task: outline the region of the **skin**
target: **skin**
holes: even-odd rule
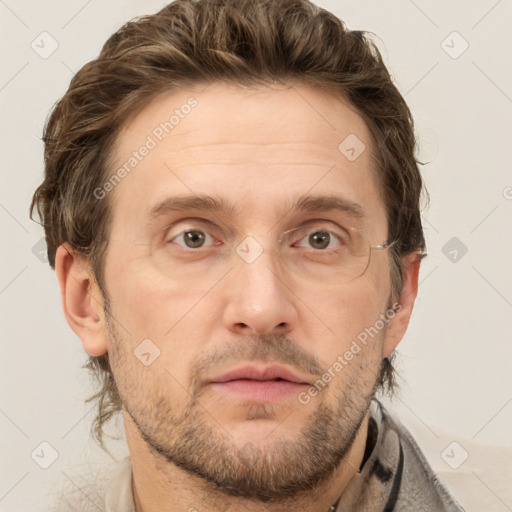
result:
[[[218,390],[207,383],[209,378],[249,363],[262,367],[276,361],[311,383],[343,354],[360,332],[372,325],[389,307],[391,290],[388,251],[373,251],[366,273],[342,285],[307,278],[290,272],[273,250],[281,233],[311,219],[338,220],[340,212],[288,212],[288,205],[303,194],[336,194],[362,207],[365,218],[354,220],[373,246],[388,241],[385,211],[371,157],[372,141],[364,121],[345,101],[303,86],[248,89],[220,84],[162,95],[143,109],[119,135],[112,172],[124,163],[156,127],[193,95],[199,103],[107,196],[113,203],[112,242],[107,250],[104,273],[109,303],[104,300],[86,262],[66,244],[57,250],[56,265],[65,316],[89,355],[108,353],[124,405],[123,417],[133,470],[136,512],[199,510],[248,511],[299,510],[324,512],[339,498],[362,462],[366,440],[369,402],[373,396],[382,358],[392,353],[406,331],[417,291],[419,257],[413,254],[404,259],[404,286],[400,297],[401,311],[307,404],[301,404],[296,393],[265,404]],[[148,210],[166,197],[190,193],[216,195],[235,205],[235,214],[189,211],[172,212],[148,226]],[[217,226],[211,236],[218,241],[193,262],[176,258],[183,247],[159,242],[162,233],[178,235],[196,218],[209,219]],[[226,247],[235,247],[250,234],[264,251],[250,264]],[[350,134],[356,134],[367,148],[355,161],[349,161],[337,147]],[[138,345],[148,337],[161,354],[147,367],[133,355]],[[295,471],[299,464],[315,484],[308,490]],[[255,494],[254,467],[265,480]],[[313,460],[317,453],[326,467]],[[209,232],[208,224],[194,227]],[[174,222],[171,232],[161,231]],[[273,467],[280,476],[270,476]],[[170,257],[174,265],[163,265]],[[319,438],[311,440],[315,428]]]

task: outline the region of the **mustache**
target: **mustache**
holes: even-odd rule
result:
[[[305,350],[296,342],[281,334],[267,334],[263,335],[251,334],[220,348],[209,354],[204,355],[195,360],[192,366],[191,382],[193,392],[197,390],[203,380],[202,376],[216,368],[220,368],[233,365],[237,363],[258,362],[265,363],[269,362],[289,365],[300,372],[319,379],[325,373],[325,369],[321,366],[317,358]]]

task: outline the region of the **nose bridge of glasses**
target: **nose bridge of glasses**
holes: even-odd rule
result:
[[[235,251],[245,260],[250,255],[256,257],[263,253],[270,255],[279,255],[284,248],[290,243],[294,236],[299,237],[305,227],[298,227],[279,232],[272,228],[256,232],[250,229],[240,236],[234,238],[234,243]]]
[[[279,238],[273,232],[259,233],[249,232],[245,237],[240,240],[239,238],[234,241],[234,252],[246,263],[253,263],[260,258],[262,254],[273,257],[278,254]]]

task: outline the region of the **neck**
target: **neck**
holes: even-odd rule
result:
[[[307,512],[330,512],[332,506],[336,504],[358,470],[363,459],[366,444],[369,414],[367,414],[347,454],[335,471],[327,480],[312,490],[288,500],[283,500],[278,503],[260,502],[251,499],[229,496],[212,487],[209,483],[194,475],[189,474],[160,456],[153,453],[141,438],[139,432],[128,414],[124,411],[124,420],[127,442],[130,453],[132,466],[132,485],[135,508],[136,512],[154,512],[165,510],[170,512],[189,511],[211,512],[221,510],[228,512],[243,510],[249,512],[270,512],[274,511],[289,512],[300,510]]]

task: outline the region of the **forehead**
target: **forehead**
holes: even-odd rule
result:
[[[379,192],[374,168],[370,133],[362,118],[342,99],[304,86],[247,88],[217,83],[169,93],[154,100],[125,125],[117,140],[110,175],[116,176],[108,193],[113,203],[113,231],[140,230],[159,203],[172,196],[210,195],[224,199],[237,213],[239,221],[244,217],[270,223],[282,212],[283,204],[294,204],[299,197],[335,195],[350,203],[360,206],[375,229],[385,227],[385,211]]]

